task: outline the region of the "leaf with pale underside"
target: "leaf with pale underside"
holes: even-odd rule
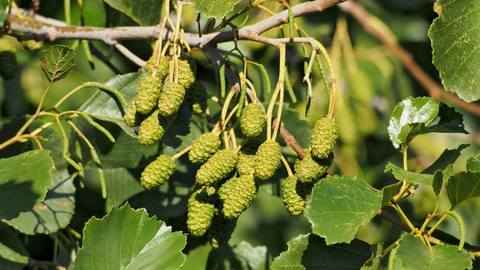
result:
[[[55,45],[48,48],[48,49],[42,52],[42,56],[39,60],[42,70],[47,77],[51,81],[56,81],[65,78],[71,70],[75,64],[74,60],[76,56],[72,49],[67,46],[63,45]]]
[[[429,30],[428,35],[431,40],[433,51],[433,63],[439,71],[442,82],[446,90],[456,94],[465,101],[470,102],[480,99],[480,82],[479,78],[480,62],[477,60],[480,55],[478,48],[480,41],[480,29],[478,26],[480,22],[480,4],[478,1],[464,0],[437,0],[434,5],[434,9],[438,16],[433,22]]]
[[[398,243],[399,245],[395,253],[395,264],[398,269],[413,270],[435,270],[439,269],[446,270],[472,269],[472,262],[469,253],[465,250],[459,251],[458,246],[448,245],[437,245],[430,247],[424,244],[424,243],[421,239],[410,234],[404,234]]]

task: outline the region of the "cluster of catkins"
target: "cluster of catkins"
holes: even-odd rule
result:
[[[205,87],[200,83],[195,81],[196,69],[196,64],[194,59],[186,55],[178,60],[178,83],[173,81],[169,75],[170,65],[174,65],[173,60],[168,60],[166,56],[159,59],[158,69],[154,69],[156,58],[156,54],[148,60],[146,67],[148,74],[142,78],[138,86],[136,96],[125,112],[124,119],[127,125],[134,126],[140,125],[138,133],[138,140],[143,145],[151,145],[160,140],[165,133],[167,129],[174,121],[180,106],[183,102],[191,109],[193,113],[202,114],[207,107],[207,95]]]
[[[297,160],[294,166],[295,174],[288,177],[282,184],[282,191],[283,201],[286,208],[292,215],[299,215],[303,213],[306,205],[306,197],[311,191],[316,181],[324,175],[333,162],[333,149],[336,143],[338,136],[338,128],[334,120],[329,118],[318,119],[312,131],[310,142],[310,148],[306,150],[306,154],[302,160]]]
[[[235,228],[239,215],[249,207],[257,195],[259,187],[258,181],[269,179],[273,176],[281,161],[281,145],[274,140],[268,139],[262,142],[256,138],[262,132],[266,122],[263,107],[254,103],[249,103],[243,110],[239,121],[242,132],[247,139],[238,152],[221,145],[220,131],[216,130],[202,134],[192,145],[188,153],[191,163],[203,163],[196,174],[195,189],[188,201],[187,227],[192,236],[201,236],[208,232],[212,247],[219,247],[227,244]],[[191,89],[195,79],[180,78],[180,65],[189,65],[188,70],[193,71],[192,65],[186,60],[179,60],[179,83],[166,82],[162,91],[157,85],[163,81],[158,76],[165,78],[169,63],[166,58],[161,58],[157,76],[147,75],[140,83],[135,101],[129,107],[125,118],[126,124],[137,125],[140,120],[139,141],[143,144],[152,144],[159,140],[173,120],[185,94],[185,102],[194,110],[191,103],[186,102],[188,93],[184,88]],[[288,211],[295,215],[301,214],[305,206],[305,197],[311,190],[315,181],[323,175],[332,163],[333,157],[332,150],[337,138],[337,128],[332,119],[325,118],[318,121],[313,131],[310,148],[303,160],[298,160],[295,165],[296,174],[286,179],[282,186],[283,200]],[[147,166],[141,176],[141,184],[149,190],[165,183],[175,171],[175,161],[167,155],[160,155],[157,159]],[[184,82],[190,82],[190,87],[184,86]]]

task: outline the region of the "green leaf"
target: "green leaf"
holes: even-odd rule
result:
[[[0,269],[5,270],[14,270],[21,269],[28,264],[28,254],[23,245],[16,232],[15,232],[9,227],[5,224],[0,222]]]
[[[91,218],[87,223],[83,232],[83,246],[79,251],[75,263],[75,270],[87,269],[90,270],[100,269],[104,270],[115,269],[177,269],[184,264],[186,256],[181,252],[186,243],[186,237],[180,232],[171,232],[171,227],[166,226],[164,222],[157,221],[155,217],[150,218],[144,209],[133,209],[127,204],[120,208],[112,208],[111,212],[101,219]]]
[[[55,170],[52,170],[51,175],[54,184],[49,188],[44,200],[36,204],[30,211],[22,213],[16,218],[5,222],[26,234],[33,234],[40,233],[49,234],[67,226],[72,218],[74,213],[75,205],[75,187],[72,179],[68,171],[68,163],[64,160],[62,155],[63,145],[63,141],[57,133],[51,128],[47,128],[38,134],[49,140],[41,143],[43,147],[51,151],[51,156],[55,164]],[[41,126],[44,122],[40,121],[35,121],[29,128],[30,132]],[[32,144],[33,147],[39,147],[35,144]]]
[[[139,170],[130,170],[126,168],[120,167],[118,168],[114,168],[104,169],[104,172],[106,183],[108,197],[106,198],[105,209],[107,213],[112,207],[119,207],[123,205],[129,198],[146,190],[143,188],[138,180],[141,172],[136,172]]]
[[[210,0],[187,0],[186,2],[192,3],[195,11],[200,12],[208,18],[213,17],[217,19],[222,19],[228,12],[232,11],[235,6],[241,0],[224,0],[220,1]]]
[[[369,248],[369,244],[355,238],[350,244],[342,244],[328,245],[323,238],[313,234],[301,235],[291,240],[287,243],[288,247],[287,251],[283,252],[275,258],[271,266],[271,270],[289,269],[287,270],[300,269],[360,269],[366,261],[372,257],[372,253]]]
[[[480,153],[476,155],[478,156],[473,157],[473,156],[468,159],[467,162],[467,171],[472,172],[480,172]]]
[[[52,159],[49,155],[50,151],[44,150],[34,150],[9,158],[0,159],[0,206],[0,219],[10,220],[18,216],[22,212],[30,211],[34,206],[45,198],[47,191],[47,187],[52,184],[52,177],[50,172],[53,168],[54,164]]]
[[[434,174],[436,171],[441,170],[445,170],[448,166],[453,164],[457,160],[460,155],[462,150],[470,146],[471,145],[465,144],[461,144],[457,149],[451,150],[446,149],[434,163],[420,173],[425,174]]]
[[[306,216],[312,225],[312,232],[325,238],[327,245],[344,242],[347,243],[354,239],[355,235],[359,228],[369,222],[377,213],[381,206],[382,200],[382,196],[381,192],[376,191],[367,183],[363,179],[337,175],[332,177],[327,177],[315,185],[311,199],[307,202],[306,211]]]
[[[438,13],[439,17],[434,20],[429,30],[428,35],[431,39],[433,51],[433,63],[440,72],[440,77],[446,90],[450,92],[455,93],[462,99],[468,102],[474,101],[480,99],[480,93],[478,90],[480,86],[476,72],[479,68],[478,61],[471,61],[480,55],[477,49],[480,39],[480,30],[477,26],[480,22],[480,6],[478,2],[467,0],[439,0],[435,3],[434,10]]]
[[[307,148],[310,144],[310,138],[312,130],[308,122],[300,118],[300,113],[295,108],[290,108],[288,103],[284,103],[282,110],[282,122],[285,127],[301,146]],[[276,115],[276,110],[274,110],[274,115]]]
[[[392,172],[395,178],[395,179],[408,182],[409,183],[417,184],[432,185],[434,176],[429,174],[423,174],[407,171],[397,166],[396,166],[389,162],[386,166],[384,172]]]
[[[3,21],[1,22],[5,21],[8,17],[6,12],[5,11],[4,6],[3,4],[5,3],[0,3],[0,21]],[[6,2],[7,4],[8,6],[8,2]]]
[[[79,110],[89,114],[91,116],[100,120],[114,123],[119,126],[128,134],[133,137],[137,137],[134,131],[138,131],[138,127],[131,127],[125,124],[123,117],[126,109],[121,104],[119,100],[111,94],[107,93],[102,90],[98,90],[88,101],[86,101]],[[130,104],[135,98],[137,88],[140,81],[147,73],[143,71],[139,71],[138,73],[131,73],[123,75],[119,75],[113,78],[106,83],[105,84],[114,88],[121,92]]]
[[[103,0],[113,8],[123,13],[139,24],[141,26],[151,26],[159,24],[160,20],[161,12],[164,1],[140,0]]]
[[[452,209],[456,208],[459,205],[467,201],[475,199],[480,197],[480,173],[476,173],[465,171],[454,175],[450,177],[447,183],[446,188],[450,201],[452,204]]]
[[[47,77],[50,81],[56,81],[65,78],[71,70],[75,64],[74,59],[75,61],[76,54],[68,46],[62,45],[55,45],[48,48],[48,49],[42,52],[42,56],[39,60],[41,68]]]
[[[233,247],[228,246],[218,249],[212,249],[208,257],[206,269],[215,270],[229,270],[239,269],[260,270],[267,269],[270,262],[267,247],[265,246],[252,247],[248,242],[243,241]]]
[[[432,246],[431,248],[424,244],[419,238],[409,234],[403,234],[398,244],[399,245],[395,254],[395,263],[401,263],[401,269],[424,270],[435,270],[440,269],[445,270],[472,269],[472,262],[470,258],[470,255],[466,250],[458,251],[458,246],[446,245],[440,245]],[[397,262],[397,260],[401,260],[401,262]]]
[[[397,104],[390,118],[388,130],[391,141],[395,148],[402,146],[403,150],[416,136],[433,132],[442,133],[469,133],[464,129],[463,120],[463,116],[459,113],[455,112],[455,110],[442,103],[438,104],[430,97],[424,97],[412,98],[411,96]],[[438,124],[433,124],[435,119]]]
[[[382,189],[382,202],[381,207],[388,205],[395,195],[397,194],[399,189],[402,184],[401,180],[400,182],[398,182],[398,183],[386,186]]]

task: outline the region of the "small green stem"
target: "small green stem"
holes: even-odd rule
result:
[[[428,232],[429,235],[431,235],[435,230],[446,218],[449,214],[448,213],[444,213],[443,215],[437,222]]]
[[[393,205],[397,212],[405,223],[407,224],[412,231],[413,232],[417,231],[416,230],[416,229],[405,214],[404,213],[398,204],[395,204]]]

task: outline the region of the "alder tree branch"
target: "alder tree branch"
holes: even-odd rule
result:
[[[57,39],[81,39],[102,41],[109,45],[115,45],[124,40],[153,40],[158,38],[161,29],[157,26],[139,27],[123,27],[107,28],[62,26],[63,22],[51,23],[51,19],[47,21],[36,15],[39,20],[33,21],[12,17],[10,22],[13,36],[15,32],[30,33],[25,35],[15,35],[20,40],[30,39],[54,41]],[[253,25],[246,26],[237,30],[237,40],[252,40],[275,46],[277,40],[261,37],[260,35],[270,29],[288,23],[288,10],[279,13]],[[220,43],[234,41],[234,34],[232,31],[225,31],[200,36],[197,34],[185,33],[185,41],[192,47],[204,48],[206,46],[215,46]],[[311,13],[319,12],[337,4],[347,1],[348,0],[316,0],[296,5],[292,9],[295,17],[299,17]],[[168,40],[173,31],[164,28],[162,40]],[[0,23],[2,27],[4,23]]]
[[[399,45],[394,35],[390,29],[377,18],[368,12],[362,5],[355,2],[348,2],[337,5],[340,9],[354,17],[363,27],[365,31],[380,40],[389,49],[390,49],[410,73],[427,91],[432,98],[437,102],[441,99],[448,101],[480,117],[480,105],[473,103],[469,103],[461,99],[455,94],[448,92],[425,72],[415,61],[409,52]]]

